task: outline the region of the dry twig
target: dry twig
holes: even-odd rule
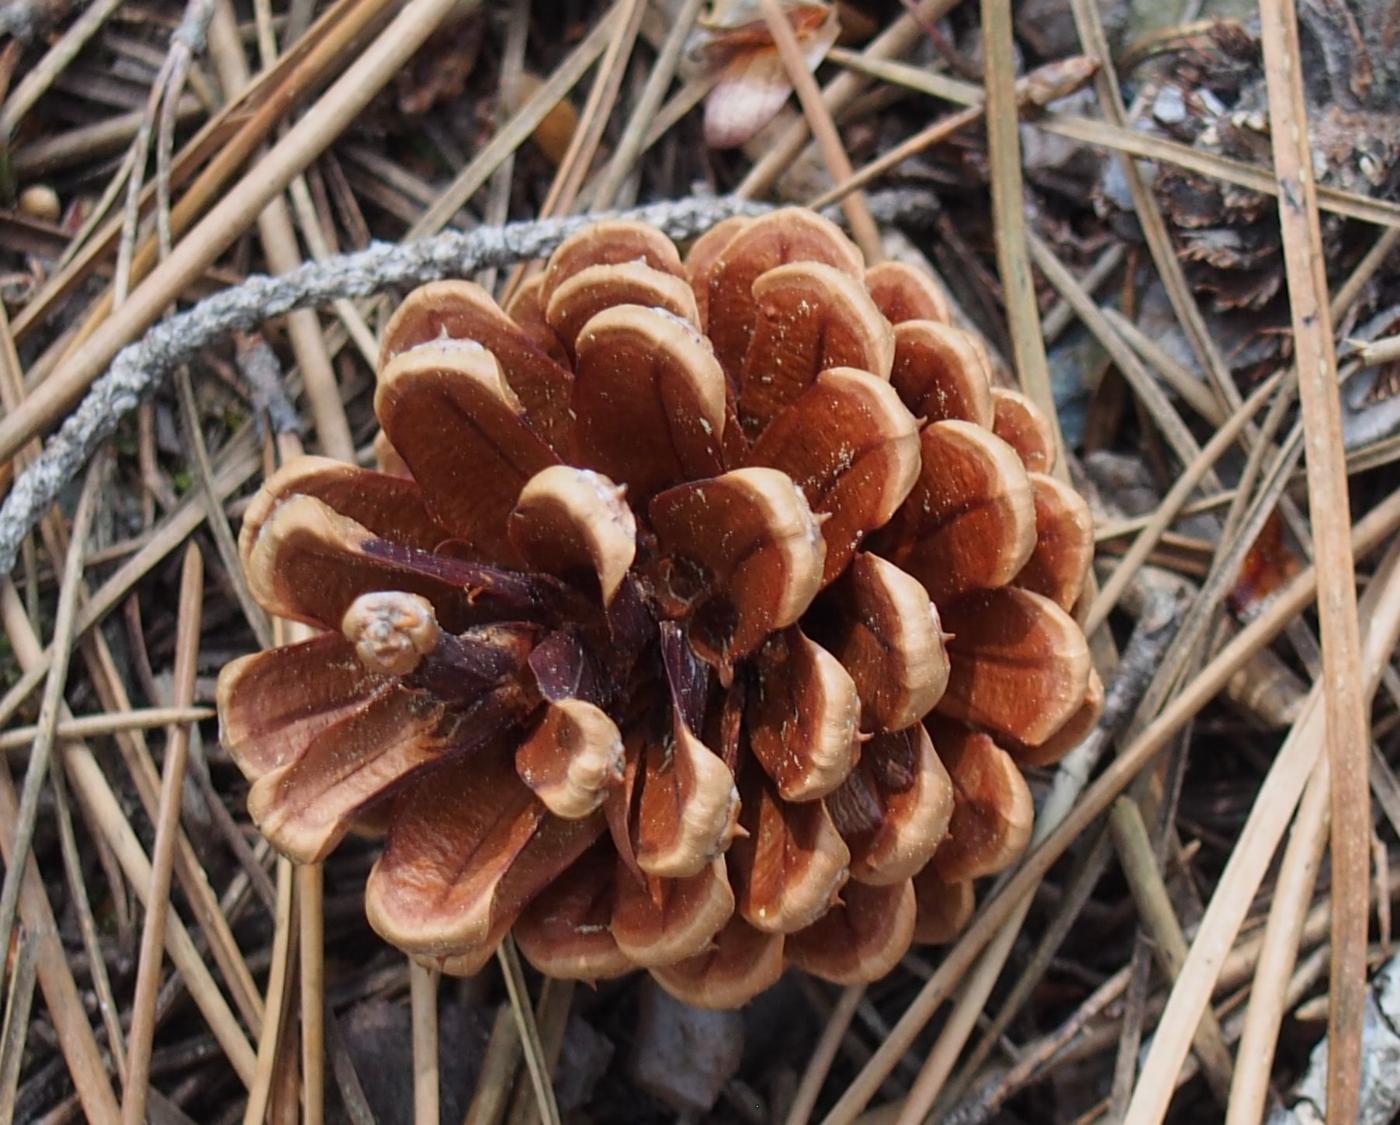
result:
[[[405,244],[376,244],[361,252],[302,265],[287,275],[254,277],[152,327],[140,342],[123,349],[31,467],[19,476],[0,510],[0,573],[13,568],[21,541],[68,482],[121,420],[166,374],[211,343],[295,309],[323,305],[342,297],[364,297],[445,277],[466,276],[482,268],[546,257],[563,239],[598,216],[583,216],[446,234]],[[675,238],[688,238],[730,215],[761,212],[762,206],[727,198],[696,198],[655,205],[625,214],[655,224]]]

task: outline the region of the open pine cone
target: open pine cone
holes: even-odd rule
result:
[[[475,972],[511,928],[527,958],[549,975],[598,980],[644,966],[681,999],[714,1007],[741,1005],[792,964],[839,983],[883,976],[914,941],[948,941],[972,910],[971,881],[1010,864],[1028,841],[1033,805],[1017,764],[1050,763],[1088,730],[1102,703],[1082,632],[1069,614],[1092,556],[1091,523],[1083,500],[1048,474],[1054,454],[1049,427],[1022,395],[992,388],[981,342],[949,324],[939,289],[914,270],[890,263],[869,269],[839,229],[806,211],[787,210],[719,225],[681,258],[668,238],[637,222],[602,222],[567,241],[504,313],[478,286],[450,280],[411,293],[386,328],[375,405],[383,430],[382,473],[304,457],[272,476],[247,510],[239,547],[254,595],[269,612],[317,627],[313,639],[234,661],[219,678],[223,741],[253,783],[248,805],[265,836],[294,860],[322,860],[350,830],[388,834],[365,891],[369,921],[390,942],[451,972]]]

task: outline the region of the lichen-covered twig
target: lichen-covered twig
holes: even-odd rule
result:
[[[1400,1109],[1400,958],[1392,958],[1372,979],[1366,997],[1362,1038],[1362,1068],[1358,1125],[1381,1125],[1392,1120]],[[1325,1037],[1313,1050],[1306,1073],[1280,1107],[1276,1108],[1267,1120],[1268,1125],[1319,1125],[1326,1120],[1326,1079],[1329,1041]]]
[[[407,244],[374,244],[362,251],[310,263],[280,277],[254,276],[152,327],[141,340],[124,348],[45,447],[39,458],[18,478],[0,509],[0,573],[10,572],[22,541],[53,501],[125,415],[176,366],[192,359],[202,348],[295,309],[325,305],[341,298],[364,297],[449,276],[469,276],[479,269],[547,257],[562,240],[600,216],[586,215],[443,234]],[[649,206],[623,214],[654,224],[675,239],[689,238],[736,214],[758,214],[765,206],[728,197],[694,197]]]

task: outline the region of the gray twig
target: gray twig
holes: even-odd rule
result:
[[[1400,1108],[1400,994],[1400,958],[1392,958],[1373,978],[1366,998],[1363,1033],[1361,1102],[1357,1125],[1382,1125],[1393,1120]],[[1325,1037],[1313,1050],[1306,1073],[1280,1107],[1276,1107],[1267,1120],[1267,1125],[1321,1125],[1326,1119],[1326,1082],[1328,1041]]]
[[[126,414],[177,366],[191,360],[201,348],[299,308],[323,306],[341,298],[361,298],[442,278],[468,276],[483,268],[502,267],[547,256],[568,236],[601,216],[583,215],[442,234],[407,244],[373,244],[362,251],[311,262],[277,277],[257,275],[151,327],[141,340],[125,347],[44,447],[44,451],[18,479],[0,509],[0,574],[10,573],[24,537]],[[765,205],[728,197],[694,197],[657,204],[619,214],[651,223],[677,239],[689,238],[734,215],[763,213]]]
[[[282,367],[276,355],[260,333],[240,333],[235,333],[235,346],[237,369],[247,384],[260,426],[265,418],[273,434],[301,433],[303,428],[300,416],[284,385]]]

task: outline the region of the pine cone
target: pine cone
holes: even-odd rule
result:
[[[719,225],[681,258],[665,236],[636,222],[601,222],[566,242],[505,312],[469,282],[432,283],[409,296],[386,327],[375,406],[384,434],[382,473],[304,457],[272,476],[248,508],[239,544],[252,591],[268,612],[322,629],[311,640],[236,660],[219,678],[223,741],[250,780],[250,813],[277,849],[299,861],[322,860],[350,830],[388,833],[365,890],[369,921],[390,942],[453,973],[475,972],[509,929],[537,968],[554,976],[599,980],[644,966],[681,999],[718,1008],[743,1004],[792,964],[839,983],[878,978],[916,941],[948,941],[972,910],[971,881],[1010,864],[1028,841],[1033,807],[1018,765],[1050,763],[1086,733],[1102,703],[1082,632],[1070,615],[1092,554],[1091,522],[1083,500],[1047,474],[1054,454],[1049,427],[1023,396],[991,387],[982,343],[949,324],[939,289],[915,271],[892,263],[869,269],[835,226],[802,210]]]

